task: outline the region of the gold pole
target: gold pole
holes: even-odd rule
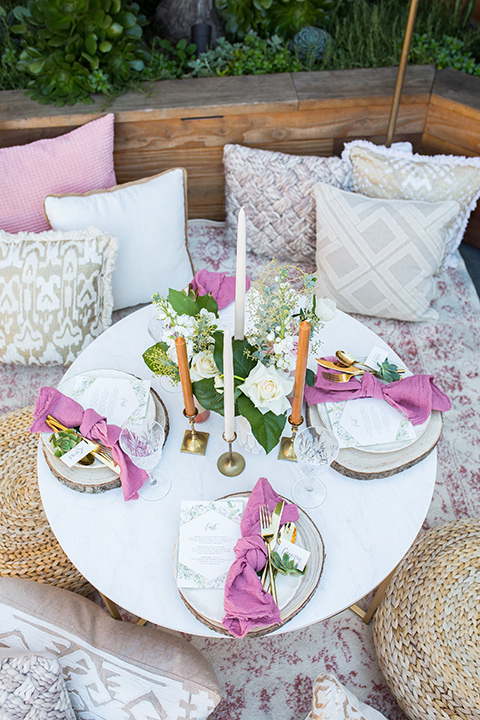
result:
[[[408,57],[418,4],[419,0],[411,0],[409,10],[406,28],[396,82],[389,121],[386,139],[386,146],[390,148],[394,134],[404,80]]]

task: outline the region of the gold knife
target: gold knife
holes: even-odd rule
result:
[[[272,518],[271,529],[273,533],[272,540],[267,545],[267,551],[270,557],[271,552],[275,549],[277,538],[279,528],[284,505],[284,501],[280,501],[276,506],[272,514]],[[268,571],[268,564],[267,562],[262,577],[262,585],[265,587]],[[273,592],[272,594],[275,601],[278,604],[277,600],[276,585],[272,576],[272,588]]]

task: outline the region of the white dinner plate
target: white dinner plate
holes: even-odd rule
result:
[[[297,533],[295,543],[311,552],[306,571],[303,576],[283,576],[277,572],[276,583],[278,601],[282,622],[285,623],[293,617],[305,606],[312,596],[319,582],[323,567],[325,556],[323,541],[318,529],[311,519],[302,509],[298,508],[300,517],[296,523]],[[228,631],[223,627],[222,622],[224,615],[224,588],[216,589],[178,588],[180,594],[187,607],[206,626],[222,634],[229,635]],[[245,637],[262,635],[272,632],[279,625],[271,625],[250,631]],[[246,504],[251,492],[241,492],[226,496],[218,499],[244,500]],[[173,566],[175,577],[177,573],[178,553],[178,536],[174,547]]]

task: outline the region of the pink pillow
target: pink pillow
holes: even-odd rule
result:
[[[0,229],[12,233],[23,231],[40,232],[51,228],[43,213],[43,201],[45,196],[51,194],[82,193],[91,190],[110,188],[116,184],[113,162],[113,147],[114,115],[110,113],[57,138],[43,139],[21,146],[8,147],[0,149]]]

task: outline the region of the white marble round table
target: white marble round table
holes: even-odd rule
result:
[[[171,427],[161,464],[172,479],[172,490],[163,500],[151,503],[141,499],[125,502],[120,488],[100,494],[82,494],[63,485],[52,475],[39,449],[38,459],[39,484],[46,515],[61,546],[77,568],[98,590],[123,608],[145,619],[171,629],[204,636],[219,636],[196,619],[183,603],[176,586],[172,562],[174,545],[179,529],[180,500],[213,499],[231,493],[252,489],[260,476],[267,477],[278,494],[290,497],[292,483],[300,471],[295,463],[278,460],[276,449],[266,456],[245,453],[246,470],[235,478],[226,478],[217,471],[216,460],[227,448],[222,438],[223,418],[213,413],[200,428],[211,433],[205,457],[180,453],[180,446],[187,424],[182,414],[182,394],[164,392],[156,379],[151,383],[160,393],[168,409]],[[407,551],[420,529],[430,504],[436,477],[436,455],[435,450],[421,463],[392,477],[363,481],[349,478],[329,469],[324,481],[327,488],[327,498],[321,506],[307,511],[323,536],[326,554],[324,569],[316,592],[304,609],[274,633],[289,632],[323,620],[349,607],[374,589],[395,567]],[[146,329],[155,309],[151,306],[137,311],[113,326],[90,345],[70,367],[66,377],[91,369],[116,368],[147,379],[152,375],[142,360],[142,352],[153,343]],[[361,356],[366,356],[374,344],[387,347],[380,338],[356,320],[341,312],[322,331],[322,355],[349,344]]]

